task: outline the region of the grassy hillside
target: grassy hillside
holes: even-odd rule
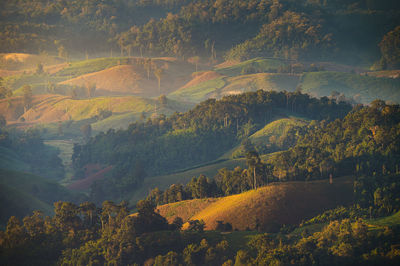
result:
[[[376,219],[370,220],[368,222],[371,226],[372,229],[380,228],[382,227],[395,226],[400,224],[400,211],[390,216],[385,217]]]
[[[0,184],[0,228],[3,229],[7,223],[9,217],[14,216],[21,218],[27,215],[31,215],[33,211],[38,210],[42,211],[46,215],[52,215],[52,205],[44,202],[35,197],[28,194],[15,189],[4,184]]]
[[[264,231],[273,231],[278,229],[283,224],[296,224],[325,210],[341,204],[348,204],[352,202],[353,198],[353,182],[352,178],[340,178],[334,180],[333,184],[329,184],[328,180],[305,182],[274,183],[268,186],[240,194],[207,201],[203,199],[194,200],[164,205],[158,207],[160,214],[172,219],[178,216],[183,216],[190,220],[200,219],[204,220],[206,224],[206,229],[210,230],[215,229],[218,220],[231,223],[233,227],[241,230],[257,228]],[[192,205],[198,206],[199,212],[190,217],[186,210],[191,208]],[[197,203],[194,201],[201,201],[202,203]]]
[[[292,117],[278,119],[268,124],[263,128],[252,134],[249,138],[256,148],[261,152],[271,145],[276,145],[279,149],[280,145],[280,137],[285,135],[291,128],[296,126],[301,127],[307,125],[307,120],[302,118],[291,116]],[[242,145],[240,145],[224,156],[230,157],[237,158],[245,156],[245,152]]]
[[[212,79],[208,79],[201,82],[194,83],[195,78],[188,84],[195,83],[191,86],[185,86],[168,95],[173,99],[189,101],[190,102],[199,102],[211,98],[220,98],[226,95],[238,94],[250,91],[256,91],[257,89],[283,91],[281,90],[293,91],[297,86],[299,79],[299,75],[264,73],[259,73],[255,74],[241,75],[231,77],[223,76],[218,76]]]
[[[162,190],[166,189],[172,184],[176,184],[180,183],[185,184],[189,182],[194,176],[197,177],[202,174],[212,178],[217,174],[218,170],[224,168],[233,169],[237,166],[245,167],[245,160],[241,159],[235,160],[225,160],[204,165],[185,170],[172,174],[145,178],[143,185],[139,189],[135,191],[130,200],[133,204],[140,200],[144,198],[148,195],[149,191],[157,187]]]
[[[0,195],[1,199],[0,201],[1,219],[0,223],[4,223],[6,219],[12,215],[22,217],[29,214],[33,210],[41,210],[48,214],[51,212],[53,202],[61,200],[66,201],[73,201],[77,202],[85,199],[81,194],[74,194],[58,184],[38,176],[27,173],[0,169],[0,185],[1,191]]]
[[[302,76],[301,83],[302,91],[305,93],[309,93],[316,96],[329,96],[334,91],[345,94],[346,97],[354,97],[363,103],[369,103],[377,98],[396,102],[400,102],[400,79],[396,79],[381,77],[364,76],[357,74],[337,72],[328,72],[318,72],[306,73]]]
[[[29,171],[30,167],[27,163],[23,162],[16,153],[12,150],[5,147],[0,146],[0,169],[5,169],[19,171]]]
[[[248,71],[263,72],[267,72],[276,71],[278,68],[286,65],[285,61],[280,59],[264,58],[255,58],[229,66],[223,67],[225,66],[216,66],[215,71],[223,75],[230,76],[235,76],[239,75],[244,74]]]
[[[44,73],[36,73],[36,69],[32,69],[21,71],[11,71],[4,68],[0,69],[0,75],[4,76],[7,86],[13,90],[13,94],[17,96],[23,94],[20,88],[24,85],[31,85],[34,94],[44,94],[51,91],[49,85],[56,86],[53,91],[65,95],[69,95],[70,91],[74,85],[79,86],[79,94],[85,95],[85,87],[87,83],[96,84],[96,95],[122,94],[126,94],[146,96],[157,96],[161,94],[166,94],[182,86],[190,80],[190,76],[194,69],[192,65],[184,61],[179,61],[174,58],[151,58],[151,68],[147,69],[146,61],[150,59],[130,57],[114,57],[110,58],[98,58],[94,59],[77,61],[44,67]],[[158,80],[154,73],[155,69],[162,69],[161,80],[161,89],[158,88]]]
[[[0,111],[5,116],[9,123],[16,122],[22,118],[28,123],[39,123],[43,124],[61,121],[75,121],[94,118],[102,111],[110,111],[117,116],[129,113],[135,115],[128,117],[136,119],[143,112],[149,117],[156,111],[159,113],[170,114],[176,111],[184,111],[188,109],[190,105],[186,104],[181,104],[172,100],[167,100],[167,104],[161,105],[158,100],[148,99],[132,96],[110,97],[97,97],[97,98],[74,100],[67,96],[52,95],[33,96],[33,107],[29,109],[24,114],[24,109],[22,106],[22,97],[14,97],[7,99],[0,100]],[[113,117],[103,122],[98,127],[103,129],[107,128],[106,124],[109,123],[115,125],[119,122],[112,121]],[[129,121],[125,117],[120,124],[121,125]],[[122,117],[114,117],[118,120]],[[96,122],[99,119],[95,120],[90,123]],[[130,122],[134,121],[131,118]]]

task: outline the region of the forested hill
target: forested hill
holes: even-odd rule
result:
[[[16,0],[9,0],[1,2],[0,37],[0,51],[5,52],[57,53],[61,57],[67,58],[76,55],[86,55],[91,56],[101,53],[117,53],[123,55],[172,56],[186,58],[193,56],[215,59],[225,57],[229,59],[244,59],[259,56],[282,57],[288,59],[335,59],[359,64],[365,63],[369,64],[380,58],[378,44],[384,35],[400,24],[398,1],[360,0],[332,0],[328,1],[300,0],[221,0],[217,1],[207,0],[198,1],[184,0],[143,0],[129,1],[109,0],[105,1],[85,0],[64,1],[60,0],[47,1],[39,0],[28,1]]]
[[[332,120],[343,117],[351,110],[352,106],[343,102],[338,103],[325,97],[320,99],[312,98],[307,94],[283,92],[268,92],[260,90],[239,95],[225,97],[218,101],[211,99],[201,103],[191,110],[185,113],[176,113],[168,118],[162,115],[153,119],[149,119],[145,122],[137,122],[129,126],[127,130],[110,130],[106,133],[102,133],[93,138],[86,145],[75,145],[72,159],[77,176],[82,175],[86,165],[94,163],[114,166],[112,175],[114,179],[106,179],[92,187],[92,193],[103,194],[112,188],[116,196],[121,195],[125,192],[131,191],[141,183],[146,174],[151,175],[170,172],[211,161],[216,159],[242,140],[277,117],[285,116],[288,111],[319,120]]]

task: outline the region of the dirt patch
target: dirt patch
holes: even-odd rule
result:
[[[55,65],[64,62],[64,60],[60,58],[46,55],[40,55],[20,53],[6,53],[4,54],[0,54],[0,62],[3,69],[10,70],[25,70],[31,73],[40,62],[43,66],[49,65]]]
[[[102,90],[106,91],[127,93],[140,94],[144,93],[143,83],[149,83],[144,78],[142,72],[138,67],[130,65],[121,65],[113,67],[97,72],[92,73],[80,76],[79,77],[62,82],[59,84],[66,85],[74,85],[84,87],[92,84],[96,84],[96,90]],[[153,86],[156,85],[153,80]]]
[[[0,69],[0,77],[5,77],[21,74],[23,73],[23,71],[11,70]]]
[[[6,120],[9,122],[18,121],[24,113],[23,100],[22,96],[15,96],[17,97],[12,97],[5,99],[0,99],[0,113],[5,116]],[[33,97],[32,104],[34,107],[28,110],[27,109],[28,117],[24,118],[30,120],[33,116],[37,115],[40,108],[41,108],[50,102],[63,99],[68,98],[68,97],[57,95],[35,95]],[[32,112],[32,114],[29,113]]]
[[[240,61],[234,60],[229,60],[215,66],[215,68],[223,68],[230,67],[236,65],[240,63]]]
[[[222,76],[222,75],[214,71],[205,71],[207,72],[195,73],[192,80],[185,84],[182,88],[186,88],[190,87],[195,86],[203,82],[209,81]]]
[[[69,185],[67,187],[72,190],[88,190],[93,183],[97,180],[99,180],[103,179],[108,172],[112,170],[112,166],[109,166],[105,168],[92,174],[81,180],[76,181]],[[91,168],[90,170],[94,170],[94,168],[90,166],[87,167]],[[87,169],[86,168],[86,172],[91,172]]]
[[[397,79],[395,78],[400,78],[400,70],[387,70],[385,71],[381,71],[371,72],[361,73],[364,75],[377,77],[392,78]]]

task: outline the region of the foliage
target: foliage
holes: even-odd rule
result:
[[[342,120],[336,120],[330,123],[310,123],[308,133],[301,137],[294,147],[271,158],[269,162],[274,165],[274,175],[280,179],[297,180],[306,180],[320,178],[331,175],[338,176],[353,174],[359,175],[364,174],[371,176],[379,174],[398,173],[399,149],[399,134],[400,110],[398,105],[387,105],[382,101],[377,100],[372,102],[370,107],[360,107],[351,112]]]
[[[129,126],[127,130],[110,130],[106,133],[102,133],[93,138],[85,145],[77,145],[72,158],[74,167],[77,171],[89,163],[96,163],[114,165],[113,172],[113,181],[126,177],[132,177],[131,173],[135,172],[135,166],[139,161],[147,175],[169,172],[198,164],[218,158],[225,151],[231,148],[242,138],[251,134],[252,126],[258,128],[266,123],[283,108],[317,119],[331,119],[344,116],[351,108],[348,104],[342,103],[337,104],[325,98],[319,100],[300,93],[274,92],[257,91],[250,93],[226,97],[218,101],[211,99],[200,104],[190,111],[185,113],[177,113],[168,118],[162,115],[153,119],[148,119],[145,123],[137,122]],[[106,189],[110,189],[110,186],[102,185]]]
[[[399,46],[400,40],[400,26],[397,26],[395,29],[387,33],[379,44],[382,56],[380,63],[382,68],[385,69],[398,69],[400,66],[400,44]]]

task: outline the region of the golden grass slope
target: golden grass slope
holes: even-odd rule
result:
[[[58,57],[41,54],[40,55],[23,53],[0,53],[0,68],[8,70],[26,70],[31,68],[35,68],[40,62],[43,65],[54,65],[58,64],[63,63],[64,60]]]
[[[22,97],[14,97],[7,99],[0,100],[0,113],[4,115],[9,123],[17,122],[19,120],[23,117],[26,123],[47,123],[70,120],[79,120],[91,118],[97,115],[102,110],[107,110],[114,113],[137,112],[150,112],[154,110],[154,104],[155,100],[146,99],[132,96],[112,97],[102,97],[87,99],[75,100],[70,98],[70,97],[58,95],[39,95],[33,97],[33,107],[29,109],[24,113],[24,109],[22,106]]]
[[[308,182],[296,182],[274,183],[256,190],[252,190],[241,194],[224,197],[204,202],[204,199],[201,199],[159,206],[158,209],[161,215],[165,215],[169,220],[173,220],[177,216],[186,218],[184,222],[188,220],[204,220],[207,230],[211,230],[215,229],[218,220],[231,223],[233,228],[241,230],[249,229],[258,229],[264,231],[275,231],[283,224],[298,224],[303,220],[311,217],[327,209],[333,208],[339,205],[345,205],[351,203],[353,199],[353,178],[342,178],[334,179],[333,184],[329,184],[328,180],[324,180]],[[189,215],[187,210],[193,206],[197,206],[198,212],[193,215]],[[202,205],[195,201],[203,201]],[[184,227],[188,227],[186,223]]]
[[[125,93],[140,94],[146,94],[144,86],[149,86],[157,88],[157,83],[153,80],[149,80],[149,81],[140,74],[137,67],[130,65],[119,65],[107,69],[92,73],[79,76],[79,77],[64,81],[58,84],[65,85],[74,85],[82,87],[92,84],[96,84],[96,90],[105,91]]]
[[[123,94],[129,94],[150,97],[170,93],[183,85],[190,80],[192,71],[191,67],[188,63],[176,60],[172,58],[151,58],[152,66],[148,73],[147,66],[143,63],[145,59],[136,58],[132,58],[128,64],[114,66],[103,70],[82,75],[59,83],[61,85],[74,85],[82,87],[92,84],[96,84],[96,95]],[[155,74],[155,69],[162,69],[160,84],[160,88],[158,88],[158,80]]]
[[[272,90],[283,91],[281,90],[293,91],[299,83],[300,75],[291,74],[261,73],[235,76],[231,77],[225,76],[213,71],[208,71],[194,77],[191,81],[169,95],[171,98],[183,100],[191,102],[200,102],[209,98],[221,98],[224,96],[238,94],[250,91],[255,91],[260,89],[265,90]]]

